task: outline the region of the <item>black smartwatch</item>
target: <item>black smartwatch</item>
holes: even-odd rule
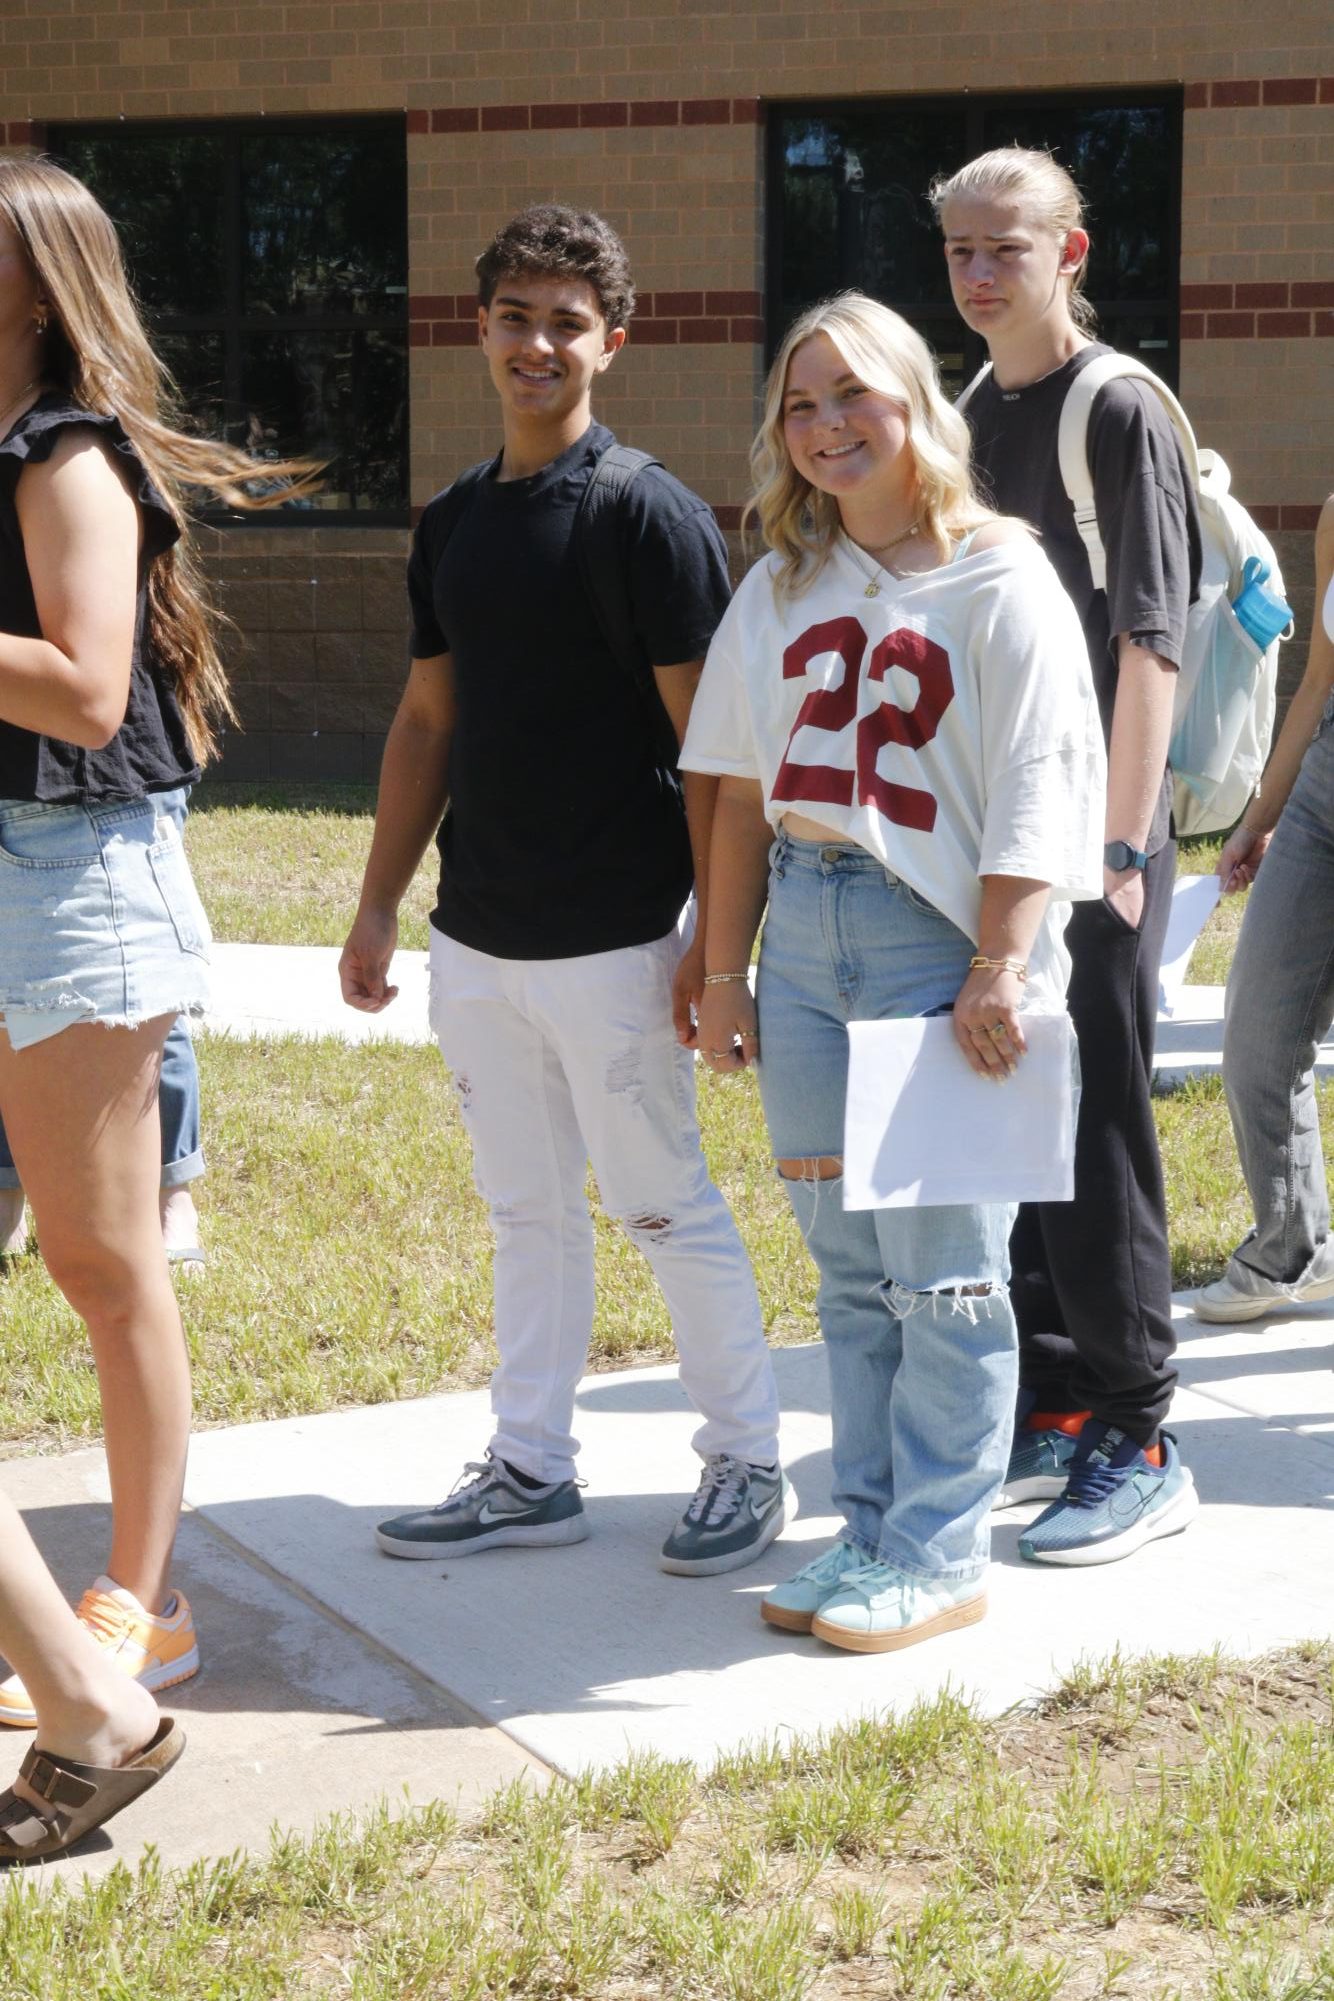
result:
[[[1147,855],[1124,840],[1115,840],[1104,845],[1104,864],[1114,872],[1132,869],[1143,871],[1148,859]]]

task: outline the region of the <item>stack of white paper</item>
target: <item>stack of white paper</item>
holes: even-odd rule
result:
[[[1065,1013],[1023,1018],[1029,1051],[1002,1085],[974,1073],[956,1042],[950,1017],[850,1023],[850,1060],[844,1150],[844,1205],[851,1209],[1072,1199],[1073,1191],[1075,1100],[1074,1033]]]

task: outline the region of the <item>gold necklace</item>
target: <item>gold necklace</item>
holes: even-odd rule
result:
[[[921,522],[914,520],[905,530],[881,547],[883,555],[887,555],[895,548],[908,541],[920,532]],[[869,580],[864,591],[864,596],[875,599],[880,593],[880,578],[885,568],[884,562],[878,562],[873,573],[869,573]],[[863,560],[864,553],[851,537],[847,537],[848,545],[858,566],[865,571]]]

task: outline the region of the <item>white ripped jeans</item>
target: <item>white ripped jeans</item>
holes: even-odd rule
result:
[[[575,1393],[586,1363],[593,1313],[593,1233],[585,1191],[586,1164],[591,1160],[604,1207],[647,1256],[671,1312],[682,1385],[704,1421],[692,1440],[701,1456],[724,1452],[765,1465],[777,1460],[777,1394],[750,1264],[728,1207],[708,1175],[695,1116],[694,1057],[677,1043],[671,1017],[671,980],[683,947],[677,931],[646,945],[556,960],[510,960],[485,955],[433,930],[430,950],[431,1026],[448,1067],[473,1148],[475,1180],[495,1230],[495,1324],[500,1363],[491,1381],[494,1454],[544,1483],[572,1477],[578,1444],[571,1431]]]

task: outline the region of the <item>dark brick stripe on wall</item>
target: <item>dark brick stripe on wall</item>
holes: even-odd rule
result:
[[[1329,337],[1334,335],[1334,282],[1268,281],[1256,282],[1186,284],[1182,286],[1180,332],[1182,340],[1218,338],[1278,338]]]
[[[1320,503],[1312,504],[1250,504],[1249,511],[1258,525],[1267,530],[1281,530],[1311,532],[1315,530],[1322,509]]]
[[[760,343],[765,336],[760,293],[747,290],[705,290],[686,292],[641,293],[630,327],[631,340],[639,345],[672,344]],[[410,343],[415,346],[475,346],[477,302],[475,293],[415,296],[409,299]]]
[[[45,126],[31,121],[0,121],[0,143],[7,147],[42,147],[45,143]]]
[[[1186,83],[1184,90],[1185,109],[1268,107],[1334,103],[1334,76],[1250,79],[1225,79]]]
[[[758,123],[761,103],[757,98],[725,98],[670,100],[605,100],[594,102],[439,107],[431,109],[412,109],[407,112],[407,129],[411,134],[528,131]]]

